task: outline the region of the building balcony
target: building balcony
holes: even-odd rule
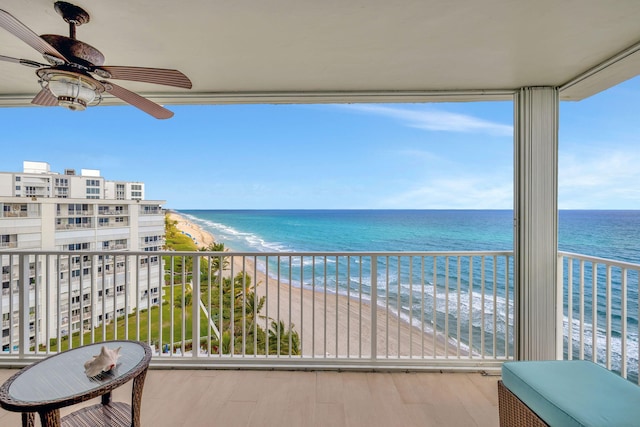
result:
[[[46,287],[42,287],[39,311],[24,314],[16,304],[13,308],[18,319],[38,315],[38,325],[24,344],[17,333],[7,337],[6,350],[0,354],[0,366],[17,367],[76,346],[117,338],[147,341],[154,353],[143,396],[142,425],[210,425],[213,421],[227,425],[368,425],[498,425],[496,384],[502,362],[515,358],[519,318],[515,310],[513,253],[509,251],[479,252],[309,253],[157,252],[163,263],[139,265],[146,252],[116,253],[125,258],[131,275],[120,284],[123,296],[98,298],[82,302],[85,312],[71,314],[72,337],[66,336],[64,313],[58,314],[55,301],[47,308]],[[602,365],[637,384],[638,296],[640,265],[567,253],[559,253],[557,274],[558,320],[556,327],[559,359],[588,359]],[[14,252],[21,262],[39,262],[38,257],[69,257],[67,252]],[[86,278],[86,287],[105,293],[109,287],[98,278]],[[19,415],[0,411],[0,424],[13,423]],[[115,399],[124,401],[131,391],[127,387],[116,390]],[[8,378],[15,370],[0,369],[0,378]],[[100,322],[95,313],[105,314],[106,322]],[[148,289],[161,288],[156,297]],[[161,298],[161,304],[153,304],[153,298]]]
[[[496,383],[499,377],[482,375],[478,373],[402,373],[255,371],[221,370],[157,370],[152,367],[146,377],[141,408],[141,425],[161,427],[222,425],[227,426],[328,426],[332,427],[445,426],[498,426],[497,391]],[[0,409],[0,424],[18,426],[21,422],[20,414]],[[126,402],[131,399],[131,383],[113,391],[113,400]],[[61,409],[61,416],[95,401]],[[5,381],[15,370],[0,370],[0,382]]]
[[[113,209],[99,209],[98,211],[98,215],[113,216],[113,215],[126,216],[128,215],[128,210],[124,209],[117,209],[119,210]]]
[[[85,252],[87,256],[110,255],[127,257],[128,275],[114,275],[112,283],[105,283],[100,275],[83,277],[83,292],[95,290],[96,296],[82,305],[89,312],[103,312],[116,321],[111,329],[121,339],[143,339],[155,348],[154,363],[168,367],[234,367],[304,369],[434,369],[495,372],[505,360],[514,360],[518,318],[515,311],[513,252],[335,253],[273,253],[159,252],[155,255],[164,261],[152,265],[139,262],[150,255],[146,252]],[[558,358],[592,360],[634,381],[638,382],[637,345],[638,340],[637,301],[639,265],[560,252],[557,290],[559,309],[557,326]],[[42,277],[39,292],[39,329],[36,358],[102,338],[100,334],[79,335],[68,341],[53,344],[46,339],[56,338],[57,326],[66,309],[62,300],[59,314],[55,300],[47,307],[46,293],[55,293],[56,285],[65,293],[69,285],[56,274],[51,282]],[[67,252],[41,252],[34,253],[16,252],[21,262],[43,262],[46,256],[53,267],[57,257],[69,257]],[[15,363],[18,352],[0,353],[0,366],[5,358]],[[90,321],[91,316],[82,312],[71,321]],[[15,303],[11,309],[20,319],[25,315]],[[23,345],[15,335],[11,348],[19,348]],[[111,296],[116,288],[119,297]]]
[[[65,230],[84,229],[88,229],[95,228],[93,224],[89,223],[85,223],[81,224],[56,224],[55,229],[58,230]]]

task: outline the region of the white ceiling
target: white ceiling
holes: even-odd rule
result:
[[[77,38],[98,48],[105,56],[105,65],[125,65],[179,69],[193,81],[193,89],[187,90],[142,83],[113,81],[161,103],[296,102],[413,101],[447,99],[500,98],[508,95],[515,89],[527,86],[562,86],[561,99],[582,99],[640,73],[640,0],[238,0],[70,0],[90,12],[91,22],[77,28]],[[53,9],[54,0],[2,0],[0,6],[36,32],[68,35],[68,26]],[[0,62],[0,105],[27,105],[40,88],[33,69],[7,62]],[[43,61],[39,54],[14,36],[0,28],[0,55]]]

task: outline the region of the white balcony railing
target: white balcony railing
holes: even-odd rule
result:
[[[638,338],[640,334],[638,322],[640,311],[638,300],[640,284],[640,265],[636,264],[582,255],[560,252],[558,264],[558,281],[562,285],[558,287],[559,329],[562,342],[558,342],[559,358],[572,359],[587,359],[598,363],[632,381],[638,383],[638,373],[640,369],[639,346]]]
[[[38,265],[39,287],[1,309],[22,315],[28,309],[39,319],[33,331],[11,332],[9,342],[0,358],[27,360],[91,342],[120,338],[144,340],[156,348],[154,363],[169,365],[241,366],[428,369],[493,369],[513,356],[514,317],[513,306],[513,258],[510,252],[379,253],[292,253],[148,252],[16,252],[11,259]],[[80,255],[89,273],[71,282],[56,272],[56,266],[65,265]],[[124,260],[124,274],[94,272],[103,262],[105,254]],[[78,312],[69,319],[57,309],[69,306],[69,296],[80,290],[96,293],[71,304]],[[68,320],[75,324],[88,325],[90,332],[68,335]],[[113,292],[105,293],[114,287],[123,286],[117,297]],[[117,319],[106,324],[101,318]],[[160,255],[165,262],[155,262]]]
[[[0,262],[14,262],[12,269],[21,273],[11,280],[11,288],[19,290],[18,297],[3,296],[0,314],[12,319],[13,325],[29,325],[29,315],[38,319],[34,328],[10,328],[0,363],[22,363],[79,345],[117,338],[144,340],[155,348],[154,364],[168,366],[320,368],[387,369],[495,369],[514,356],[514,279],[512,252],[339,253],[137,252],[39,252],[3,252]],[[558,273],[559,357],[591,359],[637,382],[638,363],[638,297],[640,265],[559,252]],[[88,273],[69,282],[55,270],[80,256]],[[89,329],[69,337],[68,320]],[[23,286],[19,278],[36,276],[38,286]],[[71,295],[79,297],[82,288],[81,302],[74,301],[72,319],[67,318]],[[118,261],[118,272],[104,270],[108,262]]]

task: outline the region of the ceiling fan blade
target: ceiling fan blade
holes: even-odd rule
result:
[[[0,9],[0,26],[42,54],[46,54],[59,59],[65,62],[69,62],[60,52],[44,40],[16,18],[4,10]]]
[[[107,92],[136,107],[158,119],[167,119],[172,117],[174,113],[155,103],[137,94],[110,82],[100,82],[103,83]]]
[[[48,88],[43,88],[33,99],[31,102],[33,104],[43,106],[54,106],[58,105],[58,99],[52,94]]]
[[[11,62],[16,63],[35,68],[38,68],[47,66],[46,64],[42,64],[35,61],[24,59],[15,58],[6,56],[0,55],[0,61]]]
[[[122,66],[99,66],[95,70],[105,70],[110,76],[102,76],[106,78],[135,81],[141,82],[152,83],[182,88],[191,89],[192,83],[189,78],[179,71],[168,69]],[[96,74],[100,75],[100,71],[96,71]]]

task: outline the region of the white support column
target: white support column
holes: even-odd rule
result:
[[[556,358],[556,342],[557,299],[556,290],[558,218],[557,210],[558,142],[558,116],[559,104],[558,89],[550,87],[521,88],[516,94],[514,103],[515,117],[514,177],[515,253],[515,301],[517,337],[516,358],[520,360],[543,360]]]

